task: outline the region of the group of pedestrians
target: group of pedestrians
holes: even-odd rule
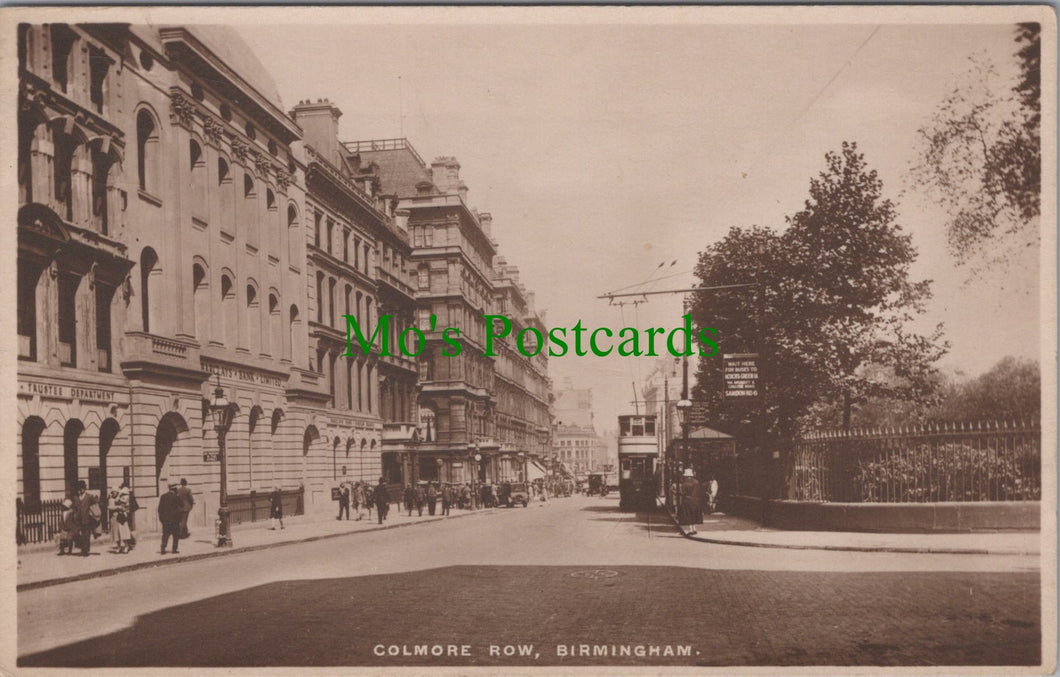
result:
[[[709,515],[715,511],[719,489],[719,485],[713,474],[706,483],[701,485],[694,475],[694,471],[690,468],[686,468],[680,485],[672,488],[678,496],[677,518],[679,525],[691,534],[698,534],[697,525],[702,523],[705,509]]]
[[[437,514],[448,516],[452,507],[456,505],[462,506],[470,503],[470,486],[465,487],[458,487],[451,485],[439,486],[437,482],[420,481],[415,485],[407,484],[403,493],[403,504],[410,517],[414,508],[421,517],[426,506],[429,515],[433,516]]]
[[[344,482],[339,486],[339,512],[336,519],[341,520],[345,517],[346,521],[350,519],[350,511],[352,506],[357,521],[363,520],[365,510],[368,514],[368,519],[371,520],[372,500],[373,488],[364,482],[357,481],[352,483]]]

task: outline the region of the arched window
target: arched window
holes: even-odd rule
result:
[[[250,174],[244,173],[244,197],[247,202],[244,208],[240,211],[243,214],[242,221],[245,226],[245,235],[247,245],[256,249],[259,245],[259,216],[257,212],[257,205],[256,201],[257,195],[255,184]]]
[[[22,461],[22,496],[27,509],[34,510],[40,505],[41,495],[39,445],[41,435],[47,426],[41,418],[33,416],[26,419],[22,427],[21,443]]]
[[[299,258],[299,251],[298,246],[300,237],[298,211],[294,204],[289,204],[287,212],[287,226],[288,260],[291,265],[297,265]]]
[[[149,193],[155,193],[158,179],[159,144],[158,127],[152,115],[146,110],[140,110],[137,116],[137,152],[139,189]]]
[[[162,479],[169,479],[171,453],[175,444],[182,434],[187,433],[188,429],[187,424],[181,416],[174,412],[168,412],[161,419],[156,430],[155,443],[156,471],[156,489],[160,484]]]
[[[222,337],[223,342],[228,346],[235,347],[237,340],[237,325],[236,302],[236,295],[232,278],[227,274],[223,274],[221,280],[221,298],[222,324],[224,329]]]
[[[269,293],[268,304],[268,326],[269,326],[267,351],[275,358],[280,358],[283,352],[282,343],[282,319],[280,313],[280,304],[278,295],[275,291]]]
[[[83,423],[77,419],[70,419],[64,427],[64,479],[67,495],[71,496],[76,494],[79,477],[79,438],[84,429]]]
[[[218,185],[224,184],[230,181],[230,170],[228,164],[224,158],[218,158]]]
[[[205,268],[202,264],[196,262],[193,266],[193,294],[194,306],[195,336],[205,343],[209,333],[208,328],[210,315],[209,300],[209,286]]]
[[[257,290],[255,285],[252,281],[246,285],[246,320],[248,344],[248,348],[252,354],[258,354],[261,350],[261,340],[260,331],[261,327],[260,308]]]
[[[289,342],[284,357],[289,360],[293,361],[293,354],[304,354],[304,352],[295,352],[301,350],[301,343],[299,339],[300,324],[299,311],[297,305],[291,305],[289,309]]]
[[[197,217],[204,217],[205,208],[205,176],[206,166],[201,146],[195,139],[190,139],[189,144],[189,168],[191,177],[192,195],[192,207]]]
[[[276,204],[275,195],[271,188],[267,188],[266,193],[266,205],[269,210],[272,210],[276,208]]]
[[[141,309],[143,332],[148,333],[158,330],[155,320],[157,313],[155,306],[162,301],[162,297],[158,296],[161,292],[161,270],[158,265],[158,256],[152,248],[148,247],[142,251],[140,260],[141,274]]]

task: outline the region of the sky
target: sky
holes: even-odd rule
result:
[[[518,266],[549,326],[675,327],[680,325],[681,295],[651,296],[645,305],[614,307],[596,296],[649,279],[662,261],[668,277],[652,289],[688,288],[699,252],[733,226],[763,225],[782,230],[808,196],[809,180],[824,168],[824,154],[854,140],[883,181],[885,195],[898,203],[899,221],[921,253],[913,277],[933,279],[934,298],[919,330],[942,322],[952,349],[939,366],[974,377],[1008,354],[1038,358],[1038,252],[970,283],[945,250],[944,216],[909,184],[908,167],[915,158],[917,133],[978,53],[995,59],[1004,78],[1015,72],[1012,25],[629,25],[625,24],[573,25],[338,25],[235,26],[271,74],[288,109],[301,99],[329,98],[343,111],[339,135],[345,141],[406,136],[422,157],[457,156],[472,206],[493,214],[493,232],[501,254]],[[558,387],[569,377],[576,387],[593,388],[598,430],[613,428],[616,415],[632,411],[632,383],[648,375],[653,358],[588,357],[551,358],[549,371]]]

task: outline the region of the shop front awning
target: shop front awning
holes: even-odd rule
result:
[[[544,468],[533,461],[529,461],[527,464],[527,480],[532,481],[538,479],[542,479],[546,477],[548,473],[546,472]]]

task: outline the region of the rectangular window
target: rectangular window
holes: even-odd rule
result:
[[[41,274],[41,269],[20,260],[17,267],[18,279],[18,292],[17,315],[19,350],[18,355],[20,359],[37,360],[37,312],[36,293],[38,281]]]
[[[76,294],[80,279],[76,275],[62,274],[59,279],[58,290],[58,311],[59,351],[60,363],[64,366],[76,366],[77,362],[76,329]]]
[[[111,348],[111,301],[115,288],[96,282],[95,312],[96,318],[96,340],[98,371],[110,373],[112,371],[111,360],[112,353]]]
[[[103,113],[106,88],[106,77],[112,61],[102,50],[89,46],[90,72],[90,99],[97,113]]]
[[[63,93],[67,92],[69,81],[69,69],[70,57],[74,43],[78,36],[67,24],[52,24],[51,29],[52,55],[52,77]]]
[[[421,290],[427,290],[430,286],[430,274],[427,266],[421,266],[418,270],[418,288]]]

